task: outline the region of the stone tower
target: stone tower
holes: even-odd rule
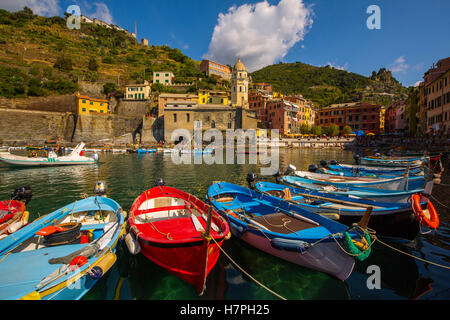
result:
[[[232,106],[244,108],[248,108],[248,73],[246,68],[239,58],[233,69],[231,81],[232,82],[231,91],[231,98]]]

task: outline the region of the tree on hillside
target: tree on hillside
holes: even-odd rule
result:
[[[61,71],[71,71],[73,68],[72,63],[72,59],[63,55],[62,55],[58,57],[53,67]]]
[[[92,71],[98,71],[99,66],[97,60],[93,57],[92,56],[89,60],[88,65],[88,69]]]

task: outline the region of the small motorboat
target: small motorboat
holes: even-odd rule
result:
[[[97,195],[76,201],[37,219],[0,242],[0,300],[33,299],[58,300],[76,300],[82,298],[112,266],[116,260],[115,250],[117,242],[124,231],[124,213],[118,203],[113,200],[103,196],[106,190],[103,182],[98,182],[94,190]]]
[[[77,165],[81,165],[96,164],[98,161],[98,156],[99,155],[95,154],[91,157],[83,156],[83,149],[85,145],[84,143],[80,143],[69,155],[65,156],[57,156],[55,152],[51,151],[49,152],[47,157],[28,157],[16,155],[12,154],[8,152],[4,153],[0,153],[0,161],[12,166],[58,166]]]
[[[241,239],[252,246],[269,254],[301,266],[329,274],[341,280],[347,279],[352,272],[355,263],[354,258],[341,248],[347,248],[348,242],[353,243],[353,239],[363,237],[345,225],[303,209],[298,206],[270,195],[265,194],[240,186],[224,182],[215,182],[209,188],[207,194],[208,199],[218,211],[222,215],[228,220],[233,235]],[[366,243],[360,254],[369,252],[370,244]],[[366,210],[365,221],[370,217],[370,210]],[[366,232],[364,239],[369,242],[370,238]],[[360,227],[364,230],[364,222]]]
[[[153,148],[149,149],[138,148],[137,151],[138,154],[142,154],[155,153],[157,152],[157,148]]]
[[[424,188],[410,189],[406,191],[400,190],[392,190],[353,186],[339,186],[323,183],[316,183],[309,180],[294,176],[287,175],[279,178],[281,182],[300,188],[307,190],[314,190],[326,193],[350,197],[354,197],[371,200],[378,201],[398,203],[403,203],[408,202],[412,195],[419,193],[431,194],[434,185],[433,180],[427,181]]]
[[[221,246],[224,240],[230,237],[229,227],[226,221],[209,206],[194,196],[174,188],[165,186],[163,179],[158,179],[155,187],[144,192],[135,200],[130,210],[129,223],[131,232],[134,236],[142,254],[147,258],[171,273],[194,286],[198,294],[202,294],[205,289],[206,278],[218,260],[220,252],[219,246]]]
[[[358,198],[350,198],[345,196],[329,194],[313,190],[309,191],[291,186],[282,185],[264,181],[258,181],[257,176],[251,173],[247,176],[248,185],[261,192],[266,193],[297,205],[304,209],[324,216],[349,226],[360,221],[368,207],[372,207],[373,209],[370,221],[368,227],[376,231],[377,235],[386,237],[413,240],[420,231],[419,221],[414,214],[410,203],[394,203],[369,200]],[[424,199],[419,205],[419,207],[426,207],[427,203]]]
[[[14,233],[28,224],[29,214],[26,210],[26,206],[32,198],[32,191],[30,187],[26,186],[22,187],[16,188],[11,196],[11,200],[4,201],[0,201],[0,241],[4,239],[10,235]]]
[[[191,154],[189,153],[198,154],[210,154],[214,153],[214,149],[210,148],[206,148],[208,149],[191,149],[193,150],[187,149],[181,149],[181,153],[184,154]]]

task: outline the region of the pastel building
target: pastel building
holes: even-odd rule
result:
[[[153,72],[153,83],[159,83],[165,85],[171,85],[174,78],[174,74],[172,72],[168,71],[156,71],[158,72]]]
[[[278,129],[281,136],[286,136],[290,134],[296,133],[300,133],[300,128],[302,123],[301,118],[301,108],[295,103],[287,100],[281,99],[272,100],[267,103],[267,117],[270,129]]]
[[[77,102],[77,113],[81,115],[104,114],[108,114],[108,100],[92,98],[87,96],[81,95],[78,93],[76,94]]]
[[[380,134],[380,126],[381,106],[371,104],[364,102],[351,103],[337,104],[322,108],[316,112],[316,124],[325,127],[335,123],[341,132],[345,126],[349,126],[354,131],[362,130],[367,133]]]
[[[176,106],[184,104],[182,105],[192,106],[198,104],[198,99],[199,99],[198,95],[190,94],[168,93],[160,93],[158,99],[158,116],[160,117],[164,115],[164,111],[168,102],[170,102],[173,107],[178,107]]]
[[[405,101],[402,100],[394,103],[387,107],[385,114],[385,133],[402,133],[407,131],[406,110]]]
[[[125,90],[124,99],[127,100],[132,100],[139,101],[148,100],[150,96],[151,90],[150,83],[146,81],[145,80],[143,84],[130,84],[126,86]]]
[[[440,60],[430,69],[424,74],[423,95],[424,95],[423,102],[425,117],[425,132],[438,131],[450,134],[450,57]]]
[[[229,80],[231,79],[231,71],[229,67],[213,61],[203,59],[200,65],[200,71],[204,73],[205,73],[205,75],[209,77],[213,75],[217,76],[224,79]]]
[[[199,90],[198,95],[198,104],[209,104],[228,105],[229,103],[229,99],[228,94],[226,91],[204,90]]]

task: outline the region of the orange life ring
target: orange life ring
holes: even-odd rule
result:
[[[429,228],[436,229],[439,225],[439,218],[437,212],[435,208],[428,198],[427,207],[424,211],[421,206],[421,199],[425,197],[419,194],[413,194],[411,201],[412,208],[416,218],[422,225]]]

